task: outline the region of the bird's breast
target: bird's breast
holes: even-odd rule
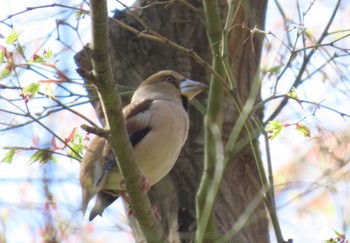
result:
[[[147,178],[150,185],[154,184],[164,177],[172,168],[178,157],[182,147],[186,140],[189,127],[189,121],[188,116],[181,104],[179,104],[167,101],[154,101],[151,106],[150,126],[151,130],[142,140],[140,143],[135,146],[135,154],[140,166],[140,169],[143,175]]]

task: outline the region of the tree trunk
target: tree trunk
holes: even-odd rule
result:
[[[192,242],[196,228],[195,207],[195,198],[203,170],[203,117],[197,112],[195,108],[190,106],[189,114],[191,119],[189,136],[178,161],[168,176],[152,187],[149,194],[152,204],[156,204],[162,218],[161,222],[169,242]],[[163,44],[141,38],[110,22],[111,56],[115,79],[118,84],[136,87],[143,79],[156,72],[163,69],[169,69],[177,71],[185,76],[198,81],[207,82],[210,74],[187,54]],[[205,60],[210,63],[211,58],[204,21],[201,14],[203,10],[201,1],[186,1],[195,7],[197,11],[180,1],[166,1],[162,4],[158,1],[143,0],[138,2],[137,6],[146,7],[137,10],[131,14],[126,11],[116,12],[115,18],[141,31],[145,30],[133,14],[142,19],[150,29],[187,48],[192,49]],[[256,26],[263,30],[267,0],[250,0],[243,3],[239,11],[230,35],[230,61],[238,83],[239,91],[243,101],[248,97],[252,82],[258,73],[263,38],[256,35],[252,36],[248,28],[252,29]],[[218,232],[222,234],[228,231],[242,214],[247,206],[258,193],[258,188],[252,177],[259,181],[256,166],[250,149],[246,148],[231,164],[226,174],[215,209]],[[268,229],[268,221],[263,203],[253,212],[256,217],[239,232],[232,241],[241,243],[254,242],[269,242]],[[228,135],[238,116],[233,104],[231,97],[227,97],[225,103],[225,111],[223,131],[223,140]],[[84,52],[78,54],[76,58],[79,65],[85,68],[89,68],[85,59]],[[138,232],[137,227],[132,227],[137,241],[142,241],[142,235]],[[220,1],[222,16],[226,11],[226,1]],[[203,101],[206,95],[201,94],[198,98]]]

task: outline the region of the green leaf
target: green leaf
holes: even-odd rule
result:
[[[83,152],[85,148],[85,146],[83,142],[83,137],[75,131],[72,139],[69,143],[72,149],[68,151],[68,155],[72,156],[73,158],[80,159],[82,158]]]
[[[55,98],[55,94],[54,89],[55,85],[52,83],[44,83],[43,88],[43,90],[46,96],[50,98]]]
[[[17,42],[19,36],[21,32],[17,31],[13,29],[11,32],[5,39],[6,44],[13,44],[13,43]]]
[[[43,150],[39,150],[32,155],[29,161],[29,163],[39,162],[40,163],[46,163],[50,161],[54,160],[53,157],[52,151],[51,151],[48,149],[41,149]]]
[[[44,51],[44,58],[47,59],[51,59],[53,55],[53,53],[51,49],[49,47],[48,49]]]
[[[296,126],[297,131],[301,132],[304,136],[309,138],[311,135],[311,133],[309,127],[306,126],[306,125],[299,123],[297,123]]]
[[[290,58],[290,62],[294,60],[297,56],[297,52],[296,51],[292,51],[291,54]]]
[[[334,232],[337,236],[338,237],[343,237],[343,234],[336,230],[334,230]]]
[[[17,51],[23,56],[25,56],[24,52],[24,48],[19,42],[17,45]]]
[[[337,237],[335,238],[333,237],[328,240],[327,240],[322,243],[345,243],[350,242],[346,239],[346,235],[339,232],[335,230],[334,231]]]
[[[0,64],[2,64],[4,62],[5,52],[4,50],[0,50]]]
[[[5,155],[3,159],[0,161],[6,163],[11,163],[15,154],[16,154],[17,150],[18,149],[12,148],[5,154]]]
[[[75,14],[76,20],[79,20],[84,18],[86,14],[86,12],[82,10],[77,10],[79,11],[75,11]]]
[[[3,79],[10,75],[12,73],[12,69],[11,69],[7,67],[3,68],[5,69],[0,70],[0,79]]]
[[[269,133],[269,138],[272,139],[276,137],[281,133],[283,126],[283,124],[278,121],[269,121],[269,122],[266,128],[266,132]]]
[[[40,82],[35,82],[22,89],[21,95],[22,97],[26,97],[33,98],[39,91],[41,86]]]
[[[40,63],[44,62],[44,58],[40,55],[39,55],[36,53],[35,53],[28,62],[28,64],[39,63]]]
[[[68,155],[71,156],[76,159],[80,160],[82,157],[83,152],[85,148],[85,146],[81,144],[72,144],[70,145],[73,150],[69,150],[68,153]]]
[[[280,65],[275,65],[277,66],[274,66],[268,69],[267,72],[271,74],[274,74],[279,72],[279,70],[284,66]]]
[[[297,91],[295,87],[292,87],[291,90],[287,95],[289,97],[296,99],[298,99],[298,96]]]

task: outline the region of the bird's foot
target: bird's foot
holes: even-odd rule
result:
[[[146,192],[148,192],[149,191],[151,186],[148,182],[148,178],[142,175],[143,187],[142,189]]]
[[[130,204],[128,204],[128,208],[127,215],[129,217],[133,217],[134,215],[134,214],[131,208]]]
[[[151,205],[152,210],[155,218],[156,220],[161,221],[161,216],[156,205]]]
[[[120,191],[119,194],[124,200],[125,201],[126,201],[130,209],[130,200],[128,195],[127,192],[123,191]]]
[[[120,187],[125,190],[126,190],[126,184],[124,179],[121,179],[120,183]]]

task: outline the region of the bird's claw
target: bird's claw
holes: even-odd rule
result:
[[[143,188],[143,191],[148,192],[149,191],[151,186],[150,185],[148,182],[148,178],[142,175],[143,186],[142,190]]]

